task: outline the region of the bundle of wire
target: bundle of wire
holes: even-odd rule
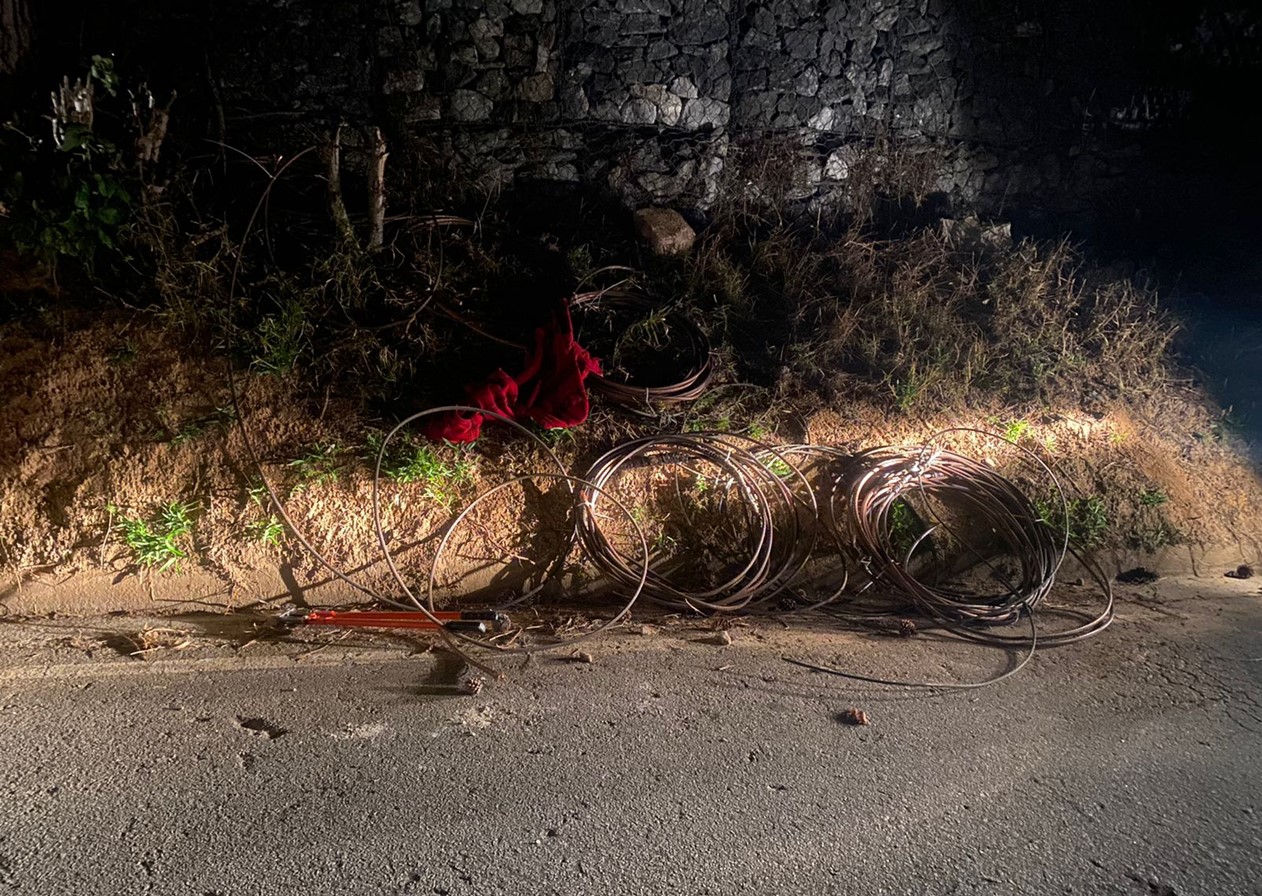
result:
[[[720,505],[743,521],[746,537],[738,559],[725,565],[720,580],[697,588],[685,585],[659,564],[649,570],[644,594],[663,606],[707,612],[737,611],[779,596],[806,562],[814,545],[814,527],[807,525],[799,511],[800,495],[763,460],[736,444],[731,437],[687,434],[647,437],[620,444],[596,460],[582,477],[587,485],[579,487],[577,526],[579,540],[592,563],[610,579],[625,586],[639,577],[628,558],[615,548],[602,521],[600,489],[610,490],[620,475],[630,470],[656,466],[706,464],[720,472],[715,478],[714,492]],[[807,507],[815,517],[814,495],[806,491]],[[673,477],[673,485],[679,495],[679,478]]]
[[[1088,558],[1078,556],[1103,589],[1103,609],[1094,613],[1060,608],[1056,614],[1080,617],[1077,625],[1052,632],[1040,631],[1034,615],[1052,588],[1068,546],[1061,530],[1049,523],[1015,483],[991,467],[939,446],[883,447],[852,455],[826,445],[769,446],[741,436],[711,433],[651,436],[622,443],[607,451],[574,480],[576,541],[588,561],[621,591],[633,591],[666,608],[707,613],[826,608],[841,618],[905,617],[911,608],[941,627],[975,642],[1024,652],[1023,660],[987,684],[1015,673],[1029,660],[1037,646],[1069,643],[1096,633],[1110,623],[1113,612],[1110,584]],[[678,553],[655,551],[645,564],[645,532],[637,525],[631,552],[618,549],[618,532],[606,511],[626,479],[637,477],[682,499],[685,482],[706,482],[709,503],[736,524],[725,543],[730,552],[702,583],[695,582],[697,563]],[[930,580],[935,564],[921,562],[934,542],[949,538],[963,547],[968,564],[987,573],[982,582],[998,582],[992,590]],[[898,545],[893,520],[897,505],[914,500],[928,518],[922,532],[907,546]],[[956,682],[897,681],[861,675],[791,659],[811,669],[879,683],[936,687],[968,687]],[[807,574],[807,566],[826,557],[827,575]],[[624,501],[615,504],[622,519],[634,518]],[[1059,490],[1053,472],[1034,458]],[[1016,632],[1002,628],[1021,621]],[[694,521],[684,512],[685,528]]]
[[[1050,591],[1068,546],[1015,483],[991,467],[939,446],[881,447],[853,455],[825,445],[768,445],[734,434],[670,434],[640,438],[614,446],[579,475],[570,474],[539,438],[505,417],[500,420],[535,439],[558,469],[512,476],[484,490],[448,520],[433,556],[424,593],[411,586],[395,562],[380,515],[380,463],[392,438],[420,418],[451,408],[435,408],[404,420],[382,440],[374,482],[373,515],[380,550],[407,603],[356,585],[376,601],[412,607],[430,619],[439,611],[435,593],[438,571],[453,547],[455,533],[481,504],[526,481],[557,483],[568,492],[572,516],[557,555],[537,564],[542,573],[533,586],[496,610],[528,602],[559,576],[576,546],[621,599],[619,610],[584,638],[624,621],[642,596],[665,608],[704,614],[824,609],[843,619],[907,616],[909,606],[939,626],[972,641],[1024,652],[1024,660],[985,684],[1013,675],[1032,657],[1036,646],[1068,643],[1101,631],[1113,618],[1109,581],[1085,557],[1079,557],[1100,583],[1105,597],[1103,611],[1083,615],[1076,626],[1050,633],[1039,631],[1034,615]],[[649,511],[629,507],[637,487],[667,492],[685,512],[681,535],[696,525],[686,506],[703,493],[707,511],[732,525],[720,533],[726,553],[697,580],[697,554],[651,550],[645,528]],[[999,584],[987,592],[932,577],[934,544],[949,535],[975,555],[971,560]],[[518,653],[568,646],[578,638],[514,647],[477,634],[442,631],[448,641]],[[896,507],[914,500],[927,519],[911,544],[899,545],[894,521]],[[871,682],[944,688],[976,686],[951,682],[898,681],[862,675],[787,657],[799,666]],[[986,535],[985,545],[971,544],[959,528]],[[1029,630],[1005,631],[1002,627],[1025,620]]]
[[[584,328],[592,329],[593,319],[604,317],[610,325],[618,314],[629,312],[636,316],[661,315],[664,328],[670,336],[669,356],[682,360],[681,373],[672,382],[644,381],[642,376],[629,375],[621,379],[608,372],[587,378],[590,389],[615,404],[637,413],[651,413],[654,405],[685,403],[696,400],[708,387],[713,377],[713,363],[710,343],[699,327],[686,315],[670,308],[663,309],[649,296],[624,287],[575,294],[571,300],[571,307],[576,319],[576,330],[582,342]]]
[[[539,436],[504,415],[466,406],[435,407],[402,420],[380,443],[373,480],[372,517],[382,555],[405,599],[380,592],[326,558],[299,529],[268,479],[249,431],[246,402],[230,366],[229,381],[247,455],[261,475],[271,501],[295,538],[333,575],[375,603],[417,610],[469,664],[498,676],[499,672],[463,651],[462,644],[509,651],[503,643],[449,630],[437,614],[434,595],[437,571],[457,529],[478,505],[514,485],[541,479],[562,487],[572,497],[571,530],[538,582],[513,603],[531,599],[560,574],[576,544],[622,595],[621,608],[602,624],[575,638],[557,638],[550,645],[518,647],[511,652],[562,647],[605,630],[627,618],[641,594],[665,607],[715,613],[782,608],[824,608],[843,616],[901,615],[909,603],[938,624],[966,638],[1007,649],[1026,647],[1024,659],[1001,674],[977,683],[906,682],[861,675],[786,657],[800,666],[870,682],[935,687],[976,687],[1002,680],[1022,668],[1040,644],[1064,644],[1097,634],[1113,619],[1113,597],[1108,579],[1039,513],[1018,487],[995,470],[941,447],[877,448],[852,456],[831,446],[802,445],[772,446],[729,434],[664,435],[635,440],[609,450],[581,476],[572,474]],[[484,491],[449,521],[431,563],[424,599],[399,571],[380,511],[382,465],[392,438],[424,417],[451,411],[481,412],[534,441],[557,469],[516,475]],[[746,537],[731,539],[735,550],[706,581],[687,581],[677,560],[652,551],[637,515],[617,494],[619,479],[636,470],[664,466],[710,468],[713,509],[743,523]],[[936,504],[953,504],[970,529],[984,531],[1019,567],[1011,576],[981,548],[969,548],[1003,586],[993,593],[928,581],[916,571],[916,556],[937,532],[953,533],[946,515],[933,510]],[[685,402],[700,396],[712,376],[710,347],[703,333],[684,316],[667,313],[688,347],[673,352],[686,360],[687,374],[675,383],[592,382],[596,391],[634,411],[655,402]],[[1103,608],[1098,612],[1059,609],[1079,624],[1047,634],[1034,621],[1067,552],[1072,552],[1103,589]],[[645,297],[616,288],[574,297],[575,310],[640,312],[652,307]],[[930,516],[922,533],[902,551],[896,543],[895,509],[915,497]],[[266,204],[272,185],[313,147],[288,159],[275,173],[248,220],[242,248]],[[630,533],[630,550],[619,548],[608,530],[611,506]],[[229,288],[229,343],[243,251],[237,252]],[[1031,633],[1005,634],[1001,626],[1027,620]],[[1060,487],[1049,467],[1031,454],[1038,466]],[[1063,532],[1068,531],[1068,514],[1062,491]],[[678,475],[674,493],[682,499]]]

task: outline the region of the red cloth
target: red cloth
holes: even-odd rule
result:
[[[468,404],[496,412],[516,420],[530,420],[545,428],[565,428],[585,422],[591,406],[583,383],[589,374],[601,374],[600,362],[575,341],[568,306],[562,306],[547,324],[536,329],[532,349],[527,353],[525,369],[515,378],[500,369],[495,371],[486,382],[467,387]],[[479,437],[485,415],[469,412],[455,412],[437,417],[424,430],[430,439],[454,442],[472,442]]]

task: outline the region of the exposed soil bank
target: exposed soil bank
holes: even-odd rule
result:
[[[373,427],[349,406],[304,396],[298,382],[248,374],[241,420],[235,418],[222,360],[181,341],[149,316],[118,315],[40,332],[30,323],[5,326],[6,354],[0,360],[0,398],[12,421],[0,434],[0,547],[7,581],[0,593],[9,613],[90,615],[119,610],[166,611],[201,605],[219,609],[291,603],[338,604],[356,600],[355,592],[329,575],[299,543],[262,525],[273,520],[242,440],[240,422],[249,428],[266,471],[305,536],[334,564],[380,587],[391,587],[372,524],[372,475],[366,447]],[[1084,411],[1048,409],[1024,418],[1021,435],[1056,462],[1072,496],[1096,496],[1105,517],[1096,554],[1111,574],[1135,566],[1209,576],[1262,559],[1262,484],[1216,408],[1193,387],[1173,387],[1159,398]],[[420,483],[381,482],[383,520],[392,537],[404,575],[425,576],[434,538],[452,509],[517,471],[550,469],[540,451],[494,431],[469,457],[472,477],[439,501]],[[1014,411],[979,407],[966,414],[906,416],[857,400],[782,423],[783,437],[855,449],[885,444],[915,444],[948,425],[970,425],[1002,432]],[[119,521],[178,499],[191,507],[191,531],[176,543],[183,556],[165,572],[141,567]],[[609,445],[650,428],[599,405],[589,423],[555,445],[564,462],[576,470]],[[530,544],[528,531],[543,518],[509,495],[485,517],[480,547],[501,558]],[[312,461],[312,445],[337,447]]]

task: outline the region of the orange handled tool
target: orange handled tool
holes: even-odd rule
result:
[[[433,619],[418,611],[357,611],[311,610],[306,612],[288,613],[282,616],[282,620],[294,624],[346,627],[362,627],[431,630],[442,628],[454,631],[485,633],[490,629],[501,630],[508,626],[509,621],[506,615],[492,611],[432,611]]]

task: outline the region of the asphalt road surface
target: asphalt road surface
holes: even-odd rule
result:
[[[49,894],[971,894],[1147,894],[1225,896],[1262,893],[1262,579],[1182,580],[1124,591],[1117,623],[1095,641],[1039,653],[1025,670],[999,685],[971,692],[918,692],[855,684],[785,664],[784,652],[863,671],[904,675],[985,677],[1011,662],[1003,653],[934,639],[833,633],[819,624],[745,621],[725,647],[702,624],[668,624],[642,635],[637,627],[582,645],[593,663],[561,655],[500,663],[509,678],[471,696],[457,691],[466,671],[443,654],[418,652],[406,641],[323,632],[312,641],[252,642],[213,620],[10,621],[0,627],[0,893]],[[178,631],[129,642],[123,635],[161,624]],[[841,720],[850,707],[867,713],[866,728]]]

